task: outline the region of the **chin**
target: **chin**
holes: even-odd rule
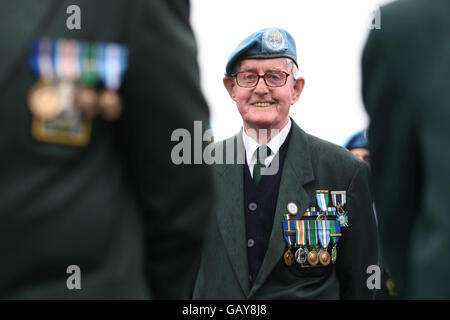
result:
[[[247,118],[248,122],[259,123],[263,123],[268,124],[272,123],[277,120],[277,118],[278,114],[277,114],[271,110],[267,110],[261,111],[257,110],[256,112],[254,111],[247,115]]]
[[[272,128],[274,124],[274,119],[272,118],[267,118],[265,119],[250,119],[246,121],[249,127],[254,128],[264,129],[265,128]]]

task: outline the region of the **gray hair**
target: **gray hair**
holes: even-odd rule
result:
[[[292,73],[293,79],[296,80],[297,78],[298,68],[294,61],[292,59],[288,58],[287,57],[287,61],[288,71]]]

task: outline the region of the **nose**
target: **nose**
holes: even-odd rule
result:
[[[254,88],[254,92],[257,94],[262,95],[266,94],[270,91],[269,90],[262,76],[258,80],[256,87]]]

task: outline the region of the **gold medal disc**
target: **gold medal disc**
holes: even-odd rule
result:
[[[28,103],[29,101],[29,107],[34,116],[42,120],[49,120],[53,119],[57,117],[61,111],[60,101],[57,89],[50,84],[46,84],[40,81],[31,89],[29,96]]]
[[[82,87],[78,92],[76,98],[76,102],[77,106],[81,112],[85,117],[89,119],[93,119],[99,112],[98,107],[98,100],[97,93],[92,89],[86,87]]]
[[[317,251],[314,249],[312,249],[308,254],[307,256],[307,260],[310,265],[313,266],[317,265],[319,263],[319,259]]]
[[[288,249],[284,254],[284,261],[287,266],[292,266],[294,262],[295,257],[294,256],[294,255],[290,249]]]
[[[98,102],[102,115],[105,120],[112,121],[117,120],[121,116],[122,112],[122,103],[119,95],[114,91],[110,90],[106,90],[99,94]]]
[[[320,263],[324,266],[326,266],[330,264],[331,260],[330,254],[325,250],[327,249],[324,249],[319,252],[319,259]]]

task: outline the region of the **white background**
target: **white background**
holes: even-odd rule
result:
[[[305,78],[305,87],[299,101],[291,107],[291,116],[306,132],[340,145],[352,134],[368,125],[368,118],[363,106],[361,94],[361,55],[369,30],[373,13],[378,7],[392,1],[386,0],[198,0],[191,0],[191,21],[198,44],[202,88],[209,105],[211,113],[211,122],[216,142],[224,139],[238,132],[243,124],[235,104],[229,97],[222,83],[226,63],[230,54],[244,38],[257,30],[268,27],[280,27],[286,29],[292,35],[296,42],[299,67],[299,75]],[[383,27],[383,20],[381,15],[381,30]]]

